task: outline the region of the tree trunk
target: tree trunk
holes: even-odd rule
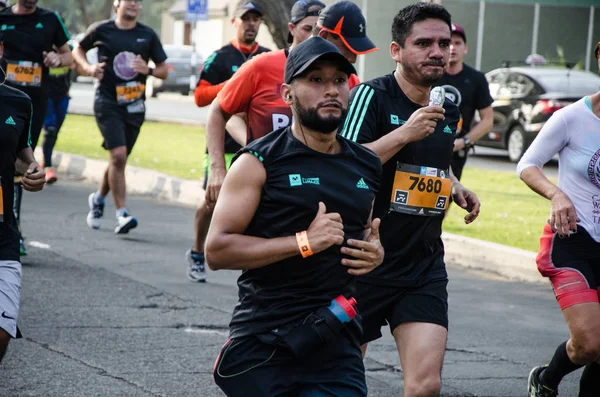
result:
[[[280,48],[286,48],[289,44],[287,43],[288,31],[287,25],[290,19],[290,11],[296,0],[254,0],[261,8],[264,13],[264,22],[268,28],[273,38],[274,43]],[[238,4],[243,2],[245,0],[241,0]]]
[[[104,0],[105,6],[101,9],[100,20],[103,20],[110,19],[112,15],[113,9],[114,0]]]
[[[92,19],[87,10],[86,4],[86,0],[78,0],[79,6],[82,16],[84,19],[85,26],[90,26],[92,23]]]

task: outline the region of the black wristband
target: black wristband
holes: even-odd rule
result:
[[[148,70],[148,76],[153,76],[154,68],[149,67]]]

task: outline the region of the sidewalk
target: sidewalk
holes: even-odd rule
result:
[[[446,251],[446,262],[450,264],[491,273],[513,280],[541,283],[548,282],[538,273],[535,263],[536,253],[494,243],[453,234],[443,233],[443,238]],[[204,193],[201,181],[193,181],[180,179],[162,174],[158,172],[128,165],[126,169],[127,189],[128,193],[149,196],[186,205],[193,206],[197,205],[199,199]],[[81,156],[64,153],[54,152],[53,163],[58,172],[83,179],[91,183],[99,183],[107,166],[107,161],[90,159]]]

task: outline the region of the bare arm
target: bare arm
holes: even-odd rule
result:
[[[60,65],[63,66],[70,66],[72,65],[74,61],[73,59],[71,50],[68,44],[64,43],[61,47],[58,48],[58,54],[60,58]]]
[[[152,76],[161,79],[166,79],[168,75],[168,68],[167,64],[163,62],[164,63],[157,64],[155,68],[154,69]]]
[[[458,138],[455,141],[454,152],[465,149],[465,142],[463,138],[468,138],[471,142],[475,142],[483,136],[490,131],[493,125],[493,110],[491,106],[485,108],[478,111],[479,112],[480,122],[471,129],[464,137]]]
[[[226,128],[229,133],[236,142],[242,146],[246,146],[247,132],[247,126],[245,121],[244,114],[240,113],[232,116],[226,124]]]
[[[235,270],[260,268],[295,255],[300,254],[294,235],[287,237],[268,239],[249,236],[243,234],[247,228],[257,209],[260,201],[262,188],[266,180],[266,172],[262,164],[253,156],[249,154],[244,154],[233,165],[222,187],[222,191],[214,212],[207,238],[206,251],[207,262],[212,270],[225,269]]]
[[[207,148],[210,158],[210,172],[206,192],[207,205],[212,205],[216,202],[227,171],[224,156],[225,126],[227,121],[231,116],[222,109],[219,103],[219,99],[217,97],[210,106],[207,120],[206,131],[206,138]]]
[[[406,136],[402,133],[402,126],[373,142],[362,144],[377,154],[383,165],[388,161],[405,146],[409,143]]]
[[[86,53],[79,45],[80,44],[76,44],[72,52],[72,54],[73,58],[78,65],[79,65],[81,70],[87,75],[91,75],[90,70],[91,66],[87,60]]]

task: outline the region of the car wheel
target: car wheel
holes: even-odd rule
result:
[[[508,156],[510,161],[515,163],[519,161],[523,155],[526,149],[526,140],[524,131],[521,126],[515,126],[510,132],[508,137],[507,144]]]

